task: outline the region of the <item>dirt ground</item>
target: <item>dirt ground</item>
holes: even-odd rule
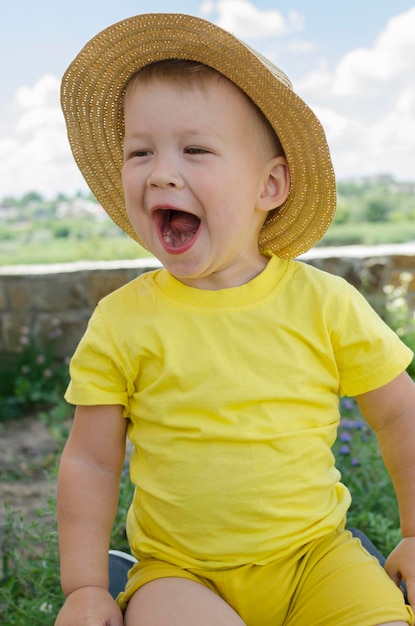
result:
[[[59,445],[50,432],[47,426],[34,417],[4,422],[0,422],[0,535],[6,519],[7,514],[4,506],[6,502],[12,509],[20,511],[26,516],[31,517],[37,509],[47,507],[48,496],[54,494],[55,484],[47,474]]]

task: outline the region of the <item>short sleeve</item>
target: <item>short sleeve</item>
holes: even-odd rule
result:
[[[71,360],[70,367],[70,383],[65,394],[65,398],[69,403],[77,405],[106,405],[119,404],[124,406],[124,414],[127,415],[129,403],[128,397],[131,392],[131,385],[114,341],[98,306],[91,317],[87,329],[78,346]]]
[[[390,382],[407,368],[413,357],[413,353],[400,339],[397,335],[380,317],[373,309],[362,295],[354,288],[349,286],[346,297],[339,306],[338,314],[341,321],[340,331],[334,343],[335,356],[340,375],[340,394],[351,396],[358,395],[376,389]]]

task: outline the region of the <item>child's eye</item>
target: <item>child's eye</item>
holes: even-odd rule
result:
[[[130,158],[137,157],[145,157],[151,154],[150,150],[136,150],[132,152],[131,151]]]
[[[203,148],[197,147],[189,147],[185,149],[185,153],[193,155],[204,154],[208,154],[209,152],[209,150]]]

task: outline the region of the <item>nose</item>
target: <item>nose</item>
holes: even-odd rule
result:
[[[174,187],[181,188],[183,185],[183,180],[179,170],[178,164],[175,158],[170,155],[158,155],[153,158],[151,170],[148,177],[147,182],[147,187],[166,188]]]

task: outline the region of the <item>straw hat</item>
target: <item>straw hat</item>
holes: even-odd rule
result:
[[[270,212],[259,236],[260,251],[271,250],[281,257],[292,258],[308,250],[320,240],[333,219],[336,201],[335,179],[326,137],[319,121],[309,107],[293,92],[291,83],[284,73],[261,55],[229,33],[209,22],[190,15],[157,13],[139,15],[119,22],[104,30],[87,43],[68,68],[63,78],[61,90],[61,102],[66,121],[69,140],[76,162],[92,192],[113,220],[134,239],[139,241],[126,214],[121,178],[123,121],[122,102],[125,87],[130,78],[143,67],[157,61],[175,58],[193,60],[210,66],[228,78],[247,94],[262,111],[273,127],[283,147],[289,166],[291,178],[291,191],[284,204]]]

